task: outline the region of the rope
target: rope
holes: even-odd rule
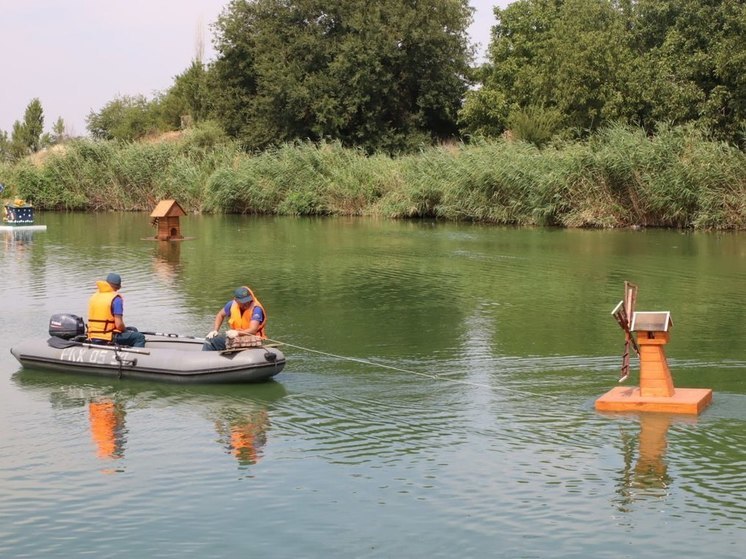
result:
[[[265,338],[265,340],[278,345],[282,345],[301,350],[338,359],[349,361],[415,375],[432,379],[494,390],[500,390],[513,393],[538,397],[544,397],[555,398],[554,396],[541,394],[533,392],[520,390],[498,386],[493,386],[481,383],[458,379],[453,379],[431,374],[373,362],[369,360],[339,355],[292,344],[273,339]]]

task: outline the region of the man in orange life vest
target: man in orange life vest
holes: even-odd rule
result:
[[[93,294],[89,301],[88,324],[88,337],[93,343],[112,344],[131,347],[145,347],[145,336],[132,327],[126,327],[123,320],[123,298],[118,292],[121,286],[121,277],[115,273],[109,273],[105,281],[97,281],[97,292]]]
[[[264,329],[267,318],[266,312],[251,290],[246,285],[235,289],[233,299],[227,302],[224,307],[219,310],[214,319],[214,328],[206,337],[206,341],[203,346],[203,350],[210,351],[220,351],[226,349],[227,338],[233,338],[241,336],[255,336],[262,339],[267,338]],[[219,329],[227,316],[230,329],[224,334],[219,334]]]

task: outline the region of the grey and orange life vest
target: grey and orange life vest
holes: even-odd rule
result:
[[[88,338],[93,339],[112,341],[114,333],[120,332],[116,328],[114,318],[112,311],[112,304],[115,297],[120,296],[111,286],[107,281],[97,281],[97,285],[98,291],[93,294],[89,300],[88,323]]]
[[[266,339],[266,335],[264,327],[267,320],[267,313],[250,288],[244,286],[250,292],[252,299],[252,303],[242,314],[240,310],[239,305],[235,300],[231,305],[229,321],[228,322],[231,329],[242,330],[248,329],[252,318],[252,314],[255,307],[261,308],[263,312],[264,318],[255,334],[262,339]]]

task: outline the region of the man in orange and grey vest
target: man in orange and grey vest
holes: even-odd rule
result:
[[[88,325],[88,337],[93,343],[110,344],[132,347],[145,347],[145,336],[133,327],[126,327],[123,318],[123,298],[118,292],[121,287],[121,278],[119,274],[109,273],[105,281],[97,281],[97,290],[89,300]]]
[[[206,337],[206,341],[203,346],[204,351],[220,351],[226,349],[227,339],[245,336],[257,337],[261,339],[266,339],[265,328],[267,317],[266,311],[248,286],[242,286],[235,289],[233,299],[227,302],[217,313],[214,320],[213,329]],[[228,318],[229,330],[224,334],[220,334],[219,330],[226,317]]]

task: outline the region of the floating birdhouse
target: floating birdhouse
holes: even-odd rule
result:
[[[641,312],[634,312],[634,303],[636,299],[636,285],[625,283],[625,299],[616,306],[612,314],[625,332],[626,341],[620,382],[627,378],[629,363],[629,344],[638,352],[640,360],[640,387],[616,387],[596,400],[595,406],[598,411],[647,411],[692,414],[698,414],[712,402],[712,389],[703,389],[675,388],[663,347],[671,340],[669,331],[673,324],[669,311]]]
[[[154,239],[162,241],[184,240],[182,233],[181,235],[179,218],[187,214],[175,200],[162,200],[157,205],[150,215],[152,219],[151,223],[158,230]]]
[[[16,199],[11,203],[4,204],[4,212],[3,221],[9,224],[16,225],[29,225],[33,223],[34,219],[34,210],[33,206],[22,199]]]

